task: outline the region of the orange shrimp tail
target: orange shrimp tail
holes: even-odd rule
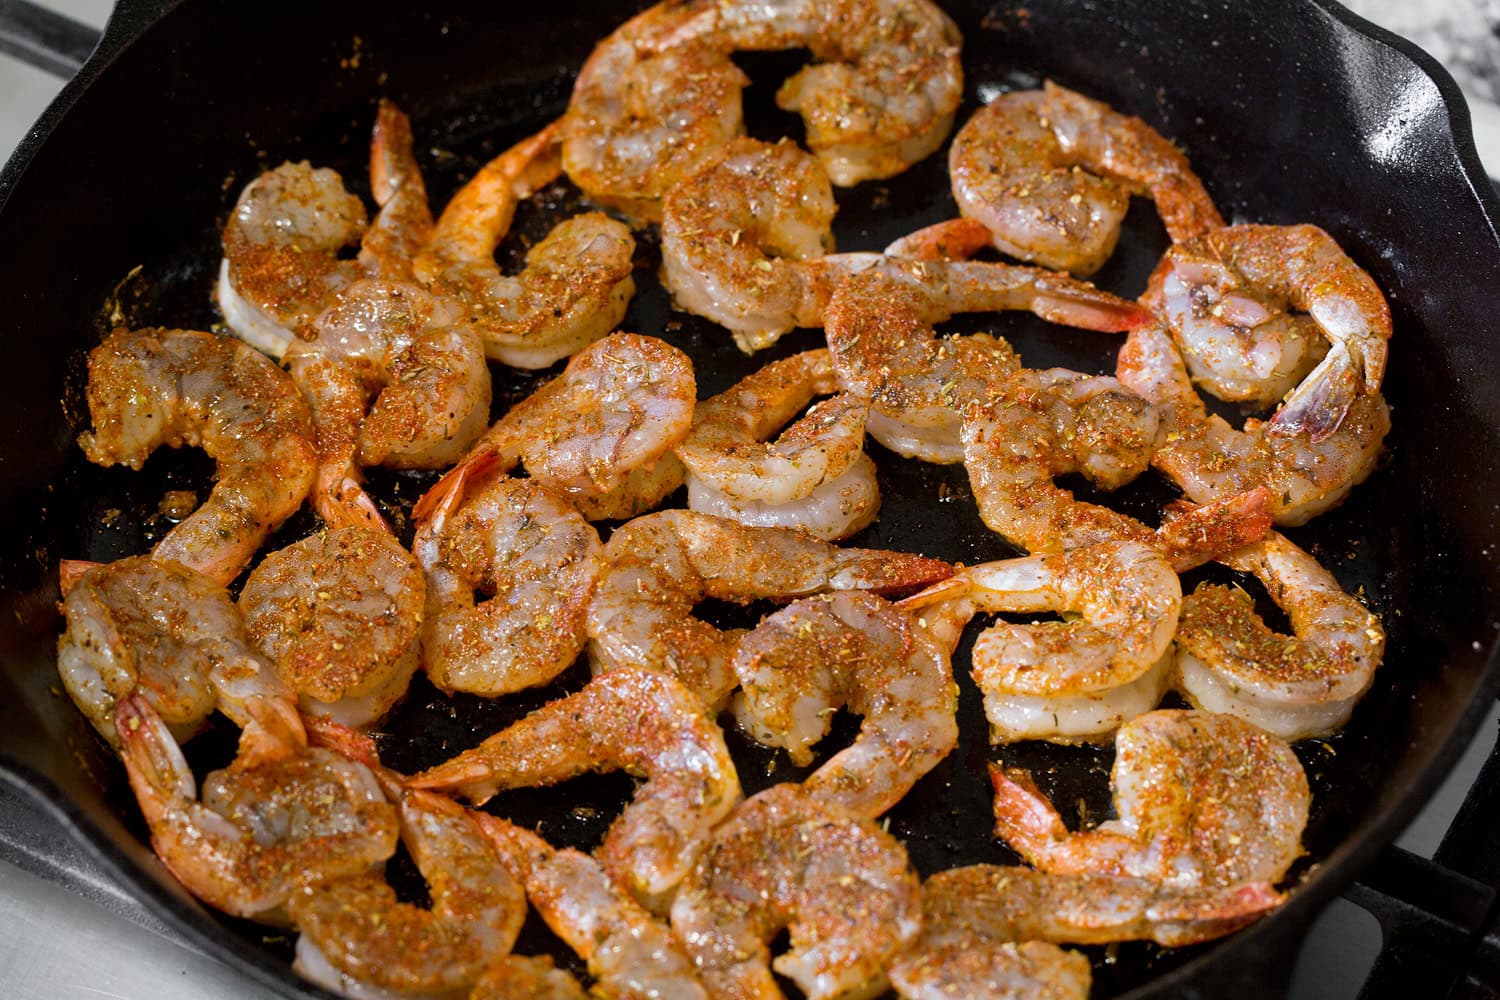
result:
[[[934,224],[915,231],[891,243],[884,251],[886,255],[918,260],[939,261],[967,260],[991,244],[992,236],[987,227],[976,221],[964,217]]]
[[[966,578],[950,577],[901,600],[894,602],[896,607],[906,612],[914,611],[937,604],[963,597],[971,590],[971,584]]]
[[[868,590],[882,594],[922,587],[947,579],[954,573],[954,566],[947,562],[915,554],[882,551],[874,553],[874,558],[861,559],[856,555],[852,586],[844,589]]]
[[[417,501],[412,510],[412,518],[418,528],[435,521],[440,525],[462,503],[466,490],[466,486],[472,477],[482,476],[499,464],[499,454],[494,448],[482,447],[469,453],[456,466],[443,476]]]
[[[1009,769],[992,762],[989,769],[994,795],[995,835],[1031,861],[1046,843],[1065,839],[1069,834],[1060,816],[1032,778],[1030,772],[1023,769]]]
[[[364,490],[358,481],[339,471],[333,474],[320,474],[315,481],[312,499],[314,508],[329,528],[363,527],[394,534],[376,503]]]
[[[104,564],[95,561],[63,559],[59,564],[59,587],[61,596],[65,598],[83,575],[93,568]]]
[[[1182,572],[1219,558],[1239,548],[1262,540],[1273,526],[1273,497],[1270,489],[1263,486],[1200,506],[1185,500],[1177,500],[1167,505],[1158,536],[1165,547],[1175,570]]]
[[[307,733],[310,746],[332,750],[351,760],[372,767],[380,767],[378,750],[373,739],[368,735],[336,721],[325,715],[311,715],[303,714],[302,719]]]
[[[1143,305],[1125,300],[1065,275],[1045,275],[1036,280],[1036,294],[1032,301],[1031,311],[1042,318],[1055,323],[1102,332],[1129,332],[1155,321],[1154,313]]]

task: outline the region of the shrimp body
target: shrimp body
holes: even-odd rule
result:
[[[781,998],[771,969],[793,980],[810,1000],[873,997],[886,989],[885,968],[890,959],[916,937],[921,925],[920,883],[901,844],[873,822],[823,805],[797,785],[785,784],[772,787],[744,802],[720,827],[671,907],[672,927],[695,961],[712,997]],[[790,930],[791,951],[772,959],[768,942],[784,927]]]
[[[832,711],[844,706],[865,717],[859,737],[805,780],[803,787],[820,802],[875,819],[901,799],[916,781],[951,751],[957,740],[957,694],[946,649],[906,615],[876,595],[855,591],[804,598],[767,617],[739,642],[733,665],[744,691],[737,713],[744,728],[761,743],[785,747],[794,763],[804,767],[813,760],[812,745],[829,732]]]
[[[1095,272],[1113,252],[1131,193],[1151,196],[1174,243],[1194,238],[1223,226],[1223,220],[1181,151],[1143,121],[1048,81],[1042,91],[1019,91],[1001,95],[977,112],[955,137],[949,159],[954,195],[962,215],[986,226],[997,249],[1020,259],[1086,276]]]
[[[708,996],[688,955],[669,929],[620,888],[594,859],[576,850],[557,850],[536,834],[488,814],[474,814],[501,857],[526,888],[527,896],[549,927],[584,959],[600,993],[615,1000],[653,1000],[659,998],[706,1000]]]
[[[691,511],[671,510],[636,519],[616,530],[605,547],[605,567],[589,612],[589,651],[596,673],[631,666],[658,671],[666,669],[696,694],[710,711],[720,708],[737,683],[731,662],[740,633],[723,631],[691,615],[694,605],[707,598],[745,602],[756,599],[798,597],[826,590],[890,590],[916,586],[952,575],[949,564],[911,554],[862,549],[842,549],[791,529],[750,527]]]
[[[1302,852],[1300,838],[1307,821],[1310,796],[1306,775],[1287,743],[1233,716],[1181,710],[1159,710],[1140,716],[1119,728],[1111,784],[1118,818],[1072,834],[1026,772],[990,767],[995,789],[996,834],[1039,870],[1050,873],[1119,875],[1146,879],[1174,888],[1220,888],[1278,881]]]
[[[239,600],[248,637],[296,693],[303,711],[314,715],[325,714],[346,725],[366,725],[380,719],[404,693],[417,666],[425,583],[418,563],[386,532],[358,526],[322,532],[267,555],[247,578]]]
[[[553,784],[586,772],[624,769],[647,778],[606,836],[599,853],[606,870],[648,906],[660,906],[682,880],[716,824],[741,798],[739,781],[720,730],[706,715],[692,693],[665,674],[641,669],[624,669],[594,679],[579,692],[548,704],[470,750],[411,779],[412,786],[455,791],[480,805],[502,789]]]
[[[571,505],[535,479],[513,479],[472,466],[453,483],[453,489],[435,516],[419,525],[412,549],[427,579],[422,662],[433,684],[446,691],[459,690],[492,697],[548,682],[575,661],[585,645],[585,616],[602,564],[602,548],[597,533]]]
[[[58,644],[58,669],[63,685],[85,716],[110,743],[119,746],[121,738],[115,728],[115,716],[120,699],[137,694],[178,740],[192,736],[217,706],[242,727],[250,722],[250,699],[291,703],[291,694],[276,677],[276,671],[247,640],[242,616],[224,586],[177,564],[159,562],[148,556],[136,556],[89,568],[69,587],[62,607],[67,627]]]
[[[193,774],[170,732],[144,698],[133,695],[120,701],[115,719],[129,781],[145,817],[156,854],[186,888],[205,903],[236,916],[276,923],[285,922],[284,906],[300,888],[335,878],[364,874],[389,859],[396,845],[397,819],[373,774],[364,766],[328,750],[303,747],[255,719],[244,728],[238,757],[230,766],[206,777],[200,804]]]
[[[1384,649],[1385,635],[1379,619],[1343,590],[1336,579],[1309,554],[1275,532],[1259,543],[1237,550],[1222,560],[1233,569],[1253,573],[1290,617],[1295,636],[1273,633],[1255,612],[1251,598],[1240,589],[1205,584],[1186,597],[1176,639],[1178,683],[1197,708],[1235,715],[1289,741],[1329,733],[1342,725],[1371,683]]]
[[[160,560],[177,562],[225,586],[235,578],[270,533],[300,507],[313,482],[316,463],[309,412],[289,377],[267,358],[239,341],[196,331],[151,329],[132,331],[118,329],[89,354],[88,401],[94,429],[78,437],[88,460],[107,466],[121,463],[137,470],[158,446],[200,446],[216,461],[217,482],[207,500],[157,543],[152,553]]]
[[[880,507],[880,497],[875,465],[869,456],[861,453],[851,466],[834,478],[818,486],[806,497],[780,504],[734,498],[693,477],[688,478],[688,508],[694,511],[731,520],[752,527],[796,528],[827,542],[848,537],[873,523]]]
[[[1157,268],[1143,300],[1163,315],[1194,378],[1220,398],[1274,404],[1286,396],[1285,404],[1269,423],[1272,435],[1305,437],[1314,445],[1329,439],[1338,429],[1358,397],[1377,394],[1384,374],[1392,325],[1389,306],[1370,275],[1352,261],[1327,233],[1315,226],[1240,225],[1228,227],[1171,248]]]
[[[501,275],[493,254],[509,228],[518,202],[556,179],[562,168],[557,153],[558,129],[555,124],[511,148],[485,166],[452,200],[439,218],[431,238],[414,265],[418,276],[458,299],[479,330],[487,356],[514,367],[538,370],[574,353],[608,333],[622,319],[635,288],[631,274],[635,244],[627,227],[596,211],[563,221],[528,251],[524,269],[516,276]]]
[[[522,956],[513,954],[502,957],[493,963],[468,994],[466,1000],[588,1000],[589,995],[568,971],[556,968],[550,956]]]

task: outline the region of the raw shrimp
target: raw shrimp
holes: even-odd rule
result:
[[[502,789],[553,784],[586,772],[624,769],[647,778],[606,836],[598,852],[606,869],[647,906],[661,906],[686,874],[716,823],[741,799],[740,783],[719,728],[708,718],[692,693],[664,673],[628,668],[595,678],[577,693],[552,702],[470,750],[411,779],[411,786],[455,791],[480,805]]]
[[[425,186],[414,152],[414,141],[409,119],[389,100],[382,98],[378,105],[376,122],[372,134],[369,168],[372,193],[381,209],[361,240],[359,263],[369,275],[387,281],[414,281],[414,261],[432,237],[433,221]]]
[[[1063,743],[1092,740],[1113,731],[1124,721],[1153,708],[1166,686],[1172,638],[1181,608],[1180,581],[1168,560],[1153,547],[1130,541],[1110,541],[1056,553],[982,564],[960,570],[952,583],[933,588],[934,596],[963,599],[966,611],[1078,613],[1073,620],[1020,624],[998,621],[977,637],[972,654],[973,675],[983,693],[993,743],[1042,738]],[[917,594],[905,607],[921,605],[925,598]]]
[[[525,886],[528,897],[548,926],[586,961],[599,993],[614,1000],[708,1000],[691,959],[666,925],[658,921],[615,883],[594,858],[575,850],[558,850],[537,835],[491,815],[478,813],[474,814],[501,857]]]
[[[1018,309],[1029,310],[1048,320],[1097,330],[1122,331],[1149,320],[1149,312],[1066,276],[1036,269],[977,262],[933,262],[883,258],[880,263],[844,280],[830,298],[824,322],[833,359],[843,389],[871,399],[870,433],[897,453],[939,463],[959,462],[964,454],[958,431],[964,411],[990,398],[1019,367],[1018,359],[1005,341],[985,335],[941,339],[932,327],[958,313]]]
[[[822,805],[798,785],[784,784],[767,789],[742,804],[720,827],[671,907],[672,927],[695,961],[711,996],[743,998],[782,998],[771,969],[793,980],[810,1000],[874,997],[886,988],[885,967],[921,930],[920,884],[901,843],[874,823]],[[772,960],[768,943],[783,928],[790,929],[790,951]]]
[[[465,1000],[589,1000],[589,995],[568,971],[556,968],[550,956],[523,956],[511,954],[498,959],[475,985]]]
[[[914,621],[880,597],[858,591],[804,598],[767,617],[740,641],[732,663],[743,690],[735,711],[743,727],[761,743],[786,748],[794,764],[805,766],[813,761],[812,745],[828,733],[833,712],[844,706],[865,718],[857,739],[806,779],[802,786],[820,802],[874,819],[902,799],[914,784],[954,748],[958,734],[955,713],[958,695],[946,650]]]
[[[423,626],[423,666],[435,685],[446,691],[460,690],[491,697],[546,683],[574,662],[584,647],[586,614],[602,565],[602,547],[596,532],[573,507],[535,479],[512,479],[472,462],[447,483],[450,489],[433,516],[419,525],[412,548],[427,578],[426,616]],[[477,601],[476,590],[489,596]]]
[[[557,154],[557,128],[555,124],[518,144],[487,164],[447,205],[416,265],[417,275],[460,300],[478,329],[489,357],[517,368],[542,369],[598,340],[620,323],[635,289],[632,273],[635,243],[626,226],[595,211],[563,221],[527,252],[525,268],[516,276],[501,275],[493,253],[510,226],[518,202],[556,179],[562,169]]]
[[[1020,259],[1086,276],[1096,271],[1113,252],[1131,193],[1151,196],[1174,243],[1194,239],[1225,224],[1181,150],[1145,123],[1049,81],[1042,90],[1005,93],[977,112],[955,137],[949,160],[954,196],[961,214],[989,228],[995,248]]]
[[[67,627],[58,644],[58,669],[63,685],[83,713],[112,745],[120,745],[114,719],[120,699],[137,693],[163,721],[175,739],[185,740],[195,734],[216,706],[242,727],[251,722],[250,701],[256,699],[280,705],[280,712],[295,725],[293,694],[280,682],[273,667],[248,642],[241,615],[224,586],[179,565],[139,555],[89,568],[68,587],[63,607]]]
[[[914,587],[949,577],[953,569],[946,563],[911,554],[864,549],[842,549],[790,529],[750,527],[690,511],[670,510],[639,518],[615,530],[605,548],[605,567],[589,612],[590,654],[596,673],[629,666],[668,671],[695,693],[710,712],[719,710],[737,683],[730,664],[740,633],[725,632],[691,615],[694,606],[706,598],[744,602],[758,599],[798,597],[825,590],[892,590]]]
[[[496,958],[509,952],[527,912],[523,889],[500,860],[468,811],[440,794],[403,788],[388,778],[386,791],[395,799],[401,839],[430,889],[431,909],[399,902],[393,889],[380,874],[362,874],[303,888],[289,899],[288,909],[300,932],[295,967],[306,979],[344,994],[366,987],[403,993],[461,990],[475,984]]]
[[[1255,611],[1250,595],[1237,588],[1205,584],[1186,597],[1176,638],[1178,684],[1197,708],[1238,716],[1288,741],[1330,733],[1345,723],[1358,700],[1369,687],[1383,654],[1385,635],[1379,619],[1352,596],[1312,556],[1279,534],[1273,533],[1261,542],[1235,551],[1221,560],[1233,569],[1254,574],[1289,617],[1295,636],[1279,635],[1269,629]]]
[[[1140,716],[1119,728],[1111,784],[1117,817],[1085,832],[1070,833],[1049,801],[1041,794],[1026,771],[990,767],[995,789],[996,834],[1044,873],[1107,874],[1149,879],[1172,888],[1212,888],[1278,881],[1302,852],[1300,841],[1308,816],[1310,796],[1307,779],[1295,754],[1284,741],[1232,716],[1182,710],[1159,710]]]
[[[1193,500],[1204,504],[1266,486],[1272,501],[1271,512],[1277,525],[1300,525],[1342,501],[1352,489],[1373,471],[1390,427],[1389,408],[1378,392],[1356,394],[1342,422],[1330,437],[1316,443],[1302,435],[1288,437],[1271,433],[1267,423],[1251,418],[1238,432],[1217,415],[1210,415],[1193,388],[1185,366],[1169,335],[1157,324],[1133,330],[1119,356],[1118,376],[1127,387],[1164,409],[1166,432],[1162,447],[1152,456],[1152,463],[1173,480]]]
[[[939,872],[923,884],[923,932],[917,942],[890,965],[890,979],[900,995],[911,1000],[947,1000],[954,998],[1087,997],[1091,977],[1087,958],[1055,947],[1050,942],[1090,945],[1145,938],[1172,948],[1218,938],[1250,923],[1280,903],[1281,897],[1264,884],[1248,884],[1225,889],[1171,889],[1147,880],[1104,875],[1049,875],[1019,867],[976,865]]]
[[[317,438],[319,469],[312,495],[315,508],[330,526],[366,525],[385,527],[377,507],[360,487],[359,467],[375,464],[399,468],[436,468],[454,463],[487,428],[491,396],[491,381],[480,340],[456,301],[431,295],[414,283],[365,280],[352,284],[316,322],[314,339],[295,341],[284,354],[290,373],[309,403]]]
[[[795,528],[827,542],[848,537],[873,523],[880,507],[880,496],[875,464],[862,452],[850,467],[833,479],[821,485],[807,497],[781,504],[735,499],[690,476],[688,480],[688,508],[694,511],[731,520],[752,527]]]
[[[1376,394],[1382,382],[1392,327],[1390,308],[1371,276],[1350,259],[1326,232],[1315,226],[1237,225],[1170,248],[1154,273],[1143,301],[1158,311],[1169,326],[1194,378],[1220,398],[1274,404],[1286,395],[1285,403],[1268,424],[1271,435],[1304,436],[1315,445],[1333,436],[1358,397]]]
[[[90,353],[87,396],[94,429],[80,435],[79,442],[90,461],[107,466],[121,463],[137,470],[158,446],[198,445],[215,459],[217,482],[207,500],[156,544],[152,554],[160,560],[178,562],[225,586],[235,578],[270,533],[300,507],[313,482],[316,460],[309,412],[291,379],[265,356],[235,340],[197,331],[153,329],[130,331],[118,329]]]
[[[243,731],[236,761],[205,778],[201,805],[194,776],[169,730],[143,697],[133,695],[120,701],[115,718],[129,781],[151,831],[152,846],[164,864],[200,900],[233,915],[274,923],[285,923],[285,905],[300,888],[331,879],[363,874],[377,868],[395,851],[398,818],[369,769],[330,750],[304,747],[282,730],[278,717],[253,718]]]
[[[325,714],[342,723],[357,726],[377,722],[405,692],[418,663],[425,585],[418,562],[386,532],[358,526],[322,532],[267,555],[248,577],[238,599],[248,638],[276,668],[307,714]]]

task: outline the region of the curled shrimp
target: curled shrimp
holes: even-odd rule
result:
[[[837,382],[827,350],[815,350],[780,360],[746,377],[730,389],[696,405],[692,429],[675,450],[688,470],[689,508],[758,526],[801,527],[828,541],[856,532],[873,521],[880,502],[872,464],[863,452],[866,402],[848,394],[834,395],[791,424],[774,443],[764,440],[791,420],[816,396],[837,393]]]
[[[1223,226],[1223,220],[1181,151],[1144,122],[1049,81],[1042,90],[1005,93],[977,112],[956,134],[949,160],[954,196],[962,215],[987,227],[995,248],[1020,259],[1086,276],[1096,271],[1113,252],[1131,193],[1151,196],[1173,241],[1189,240]]]
[[[525,268],[515,276],[501,275],[493,254],[511,224],[518,202],[553,181],[561,172],[555,124],[511,148],[485,166],[447,205],[415,266],[417,275],[460,300],[477,327],[489,357],[517,368],[542,369],[603,337],[621,321],[635,289],[632,273],[635,243],[626,226],[596,211],[563,221],[527,252]]]
[[[433,684],[446,691],[460,690],[491,697],[546,683],[574,662],[584,648],[586,612],[602,565],[602,547],[596,532],[572,506],[535,479],[511,479],[473,463],[463,468],[434,515],[419,525],[412,548],[427,580],[422,663]]]
[[[920,586],[951,575],[949,564],[912,554],[837,547],[790,529],[750,527],[690,511],[670,510],[639,518],[617,529],[605,547],[605,566],[589,614],[589,651],[596,673],[631,666],[671,673],[697,695],[711,712],[720,709],[737,683],[731,664],[740,633],[723,631],[691,615],[694,606],[706,598],[746,602],[756,599],[798,597],[821,591],[861,589],[884,591]]]
[[[1392,322],[1388,304],[1370,275],[1356,264],[1325,231],[1315,226],[1240,225],[1224,228],[1170,249],[1154,273],[1143,301],[1159,311],[1168,324],[1195,380],[1222,398],[1272,404],[1287,396],[1267,428],[1272,435],[1307,437],[1315,445],[1335,434],[1358,397],[1378,393],[1384,373]]]
[[[325,714],[342,723],[355,726],[373,723],[385,714],[404,693],[418,664],[425,584],[418,562],[386,532],[357,526],[322,532],[267,555],[248,577],[238,599],[249,640],[273,663],[286,685],[296,692],[303,712]]]
[[[1229,554],[1221,560],[1235,570],[1254,574],[1289,617],[1295,636],[1282,636],[1270,630],[1255,611],[1250,595],[1236,588],[1205,584],[1185,597],[1176,639],[1178,684],[1197,708],[1238,716],[1288,741],[1330,733],[1343,724],[1370,685],[1383,653],[1386,636],[1378,618],[1347,592],[1315,558],[1279,534],[1273,533],[1262,541]]]
[[[295,726],[296,712],[291,692],[283,686],[274,669],[248,641],[240,612],[222,585],[177,564],[136,556],[88,568],[67,586],[63,609],[67,627],[58,644],[58,670],[65,689],[87,718],[112,745],[121,744],[114,722],[118,705],[126,696],[139,695],[178,741],[194,735],[217,706],[242,727],[250,723],[252,699],[280,705],[281,714]]]
[[[80,434],[79,442],[90,461],[103,465],[123,464],[137,470],[158,446],[198,445],[215,459],[217,481],[207,500],[157,542],[152,554],[160,560],[177,562],[223,585],[232,581],[274,529],[299,508],[312,485],[316,463],[309,412],[291,380],[269,359],[236,340],[195,331],[155,329],[117,330],[90,353],[87,397],[94,430]]]
[[[1148,879],[1175,888],[1217,888],[1278,881],[1302,852],[1300,839],[1307,822],[1310,797],[1307,779],[1295,754],[1285,742],[1233,716],[1181,710],[1158,710],[1138,717],[1119,728],[1111,784],[1117,818],[1076,834],[1068,831],[1050,802],[1041,794],[1027,772],[992,765],[997,835],[1040,871],[1062,874],[1106,874]]]
[[[1170,336],[1155,324],[1134,329],[1120,352],[1117,372],[1122,383],[1164,410],[1166,429],[1164,442],[1151,461],[1197,503],[1207,504],[1265,486],[1271,501],[1270,511],[1277,525],[1300,525],[1342,501],[1351,490],[1373,472],[1390,426],[1389,408],[1378,392],[1356,394],[1342,422],[1330,436],[1316,443],[1304,435],[1286,436],[1271,433],[1268,423],[1251,418],[1237,431],[1216,414],[1209,414],[1193,387],[1185,365]]]
[[[550,703],[468,751],[409,780],[412,787],[453,790],[480,805],[502,789],[553,784],[586,772],[624,769],[647,778],[607,834],[599,852],[604,867],[647,906],[660,907],[671,895],[708,839],[711,829],[741,798],[739,780],[720,731],[690,691],[662,672],[626,668],[594,679],[579,692]]]
[[[619,1000],[649,1000],[668,997],[678,1000],[706,1000],[708,996],[688,955],[666,925],[657,920],[614,882],[595,859],[575,850],[558,850],[537,835],[491,815],[478,813],[474,815],[502,858],[525,887],[528,897],[548,926],[586,961],[600,994]]]
[[[720,827],[671,907],[672,928],[692,956],[712,996],[782,998],[771,969],[793,980],[810,1000],[876,996],[886,987],[885,966],[917,935],[921,925],[920,883],[901,844],[873,822],[824,806],[797,785],[783,784],[767,789],[741,804]],[[772,960],[769,943],[780,929],[789,928],[791,950]]]
[[[739,642],[733,665],[743,690],[736,713],[743,727],[762,744],[785,747],[794,764],[805,766],[813,760],[812,745],[828,733],[832,712],[845,705],[865,718],[857,739],[806,779],[802,786],[819,801],[861,816],[876,818],[896,803],[955,746],[957,691],[946,650],[906,615],[878,596],[859,591],[800,599],[766,618]]]
[[[468,994],[466,1000],[588,1000],[589,995],[568,971],[556,968],[550,956],[523,956],[511,954],[496,960]]]
[[[830,351],[843,389],[871,399],[870,433],[897,453],[939,463],[955,463],[963,458],[959,429],[963,413],[973,404],[991,398],[1020,364],[1004,340],[985,336],[938,338],[933,325],[959,313],[1023,309],[1052,321],[1096,330],[1128,330],[1150,317],[1137,306],[1071,278],[1037,269],[978,262],[920,261],[882,258],[879,263],[842,281],[830,298],[824,319]]]
[[[206,777],[200,804],[193,774],[172,734],[143,697],[133,695],[120,701],[115,718],[128,779],[149,827],[155,853],[179,881],[200,900],[231,915],[284,924],[286,904],[300,888],[335,878],[364,874],[382,864],[395,851],[398,818],[369,769],[330,750],[304,747],[274,716],[252,719],[244,728],[236,761]]]

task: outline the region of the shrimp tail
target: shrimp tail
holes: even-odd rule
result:
[[[1362,363],[1341,343],[1335,343],[1328,354],[1312,373],[1287,396],[1282,406],[1269,422],[1269,433],[1284,437],[1304,435],[1314,444],[1324,441],[1336,432],[1365,383]]]
[[[367,734],[335,721],[327,715],[303,715],[302,720],[307,733],[309,746],[332,750],[349,759],[373,769],[381,768],[378,751],[373,739]]]
[[[933,584],[918,592],[896,602],[895,606],[905,612],[913,612],[937,604],[960,598],[968,594],[973,586],[967,577],[954,576]]]
[[[463,501],[467,485],[473,477],[481,476],[495,467],[501,458],[494,448],[482,447],[473,451],[442,477],[417,501],[412,510],[412,519],[419,529],[430,524],[433,530],[440,530],[443,523]]]
[[[495,794],[497,787],[494,769],[488,764],[467,754],[461,755],[407,779],[406,784],[409,788],[455,792],[469,799],[476,806],[481,805]]]
[[[1219,938],[1256,920],[1285,901],[1285,896],[1265,882],[1250,882],[1222,889],[1185,893],[1163,893],[1148,906],[1145,917],[1153,926],[1152,940],[1169,947],[1178,947]]]
[[[196,782],[182,752],[166,725],[142,694],[132,694],[117,703],[115,722],[121,741],[122,757],[131,786],[149,825],[158,823],[174,800],[190,801],[196,798]]]
[[[1129,332],[1154,322],[1154,314],[1146,307],[1125,300],[1064,275],[1044,275],[1036,279],[1034,292],[1029,308],[1036,315],[1051,322],[1101,332]]]
[[[1168,504],[1158,535],[1176,571],[1180,573],[1217,559],[1225,554],[1263,539],[1273,526],[1273,497],[1269,487],[1261,486],[1201,506],[1182,499]]]
[[[102,564],[95,561],[64,559],[59,562],[58,574],[60,595],[65,598],[85,573],[91,569]]]
[[[830,587],[835,590],[867,590],[882,593],[920,587],[951,577],[955,569],[950,563],[914,554],[862,549],[843,549],[834,558],[835,565],[829,581]]]
[[[1028,770],[1007,768],[992,762],[989,771],[994,793],[995,835],[1018,851],[1030,862],[1046,853],[1047,845],[1065,840],[1068,832],[1060,816],[1036,784]]]
[[[312,498],[314,509],[330,528],[365,527],[391,534],[391,529],[375,501],[365,491],[346,463],[333,463],[320,469],[314,483]]]
[[[894,241],[884,251],[885,255],[927,261],[944,261],[967,260],[983,249],[991,245],[992,237],[989,229],[979,222],[965,218],[956,218],[924,227]]]

